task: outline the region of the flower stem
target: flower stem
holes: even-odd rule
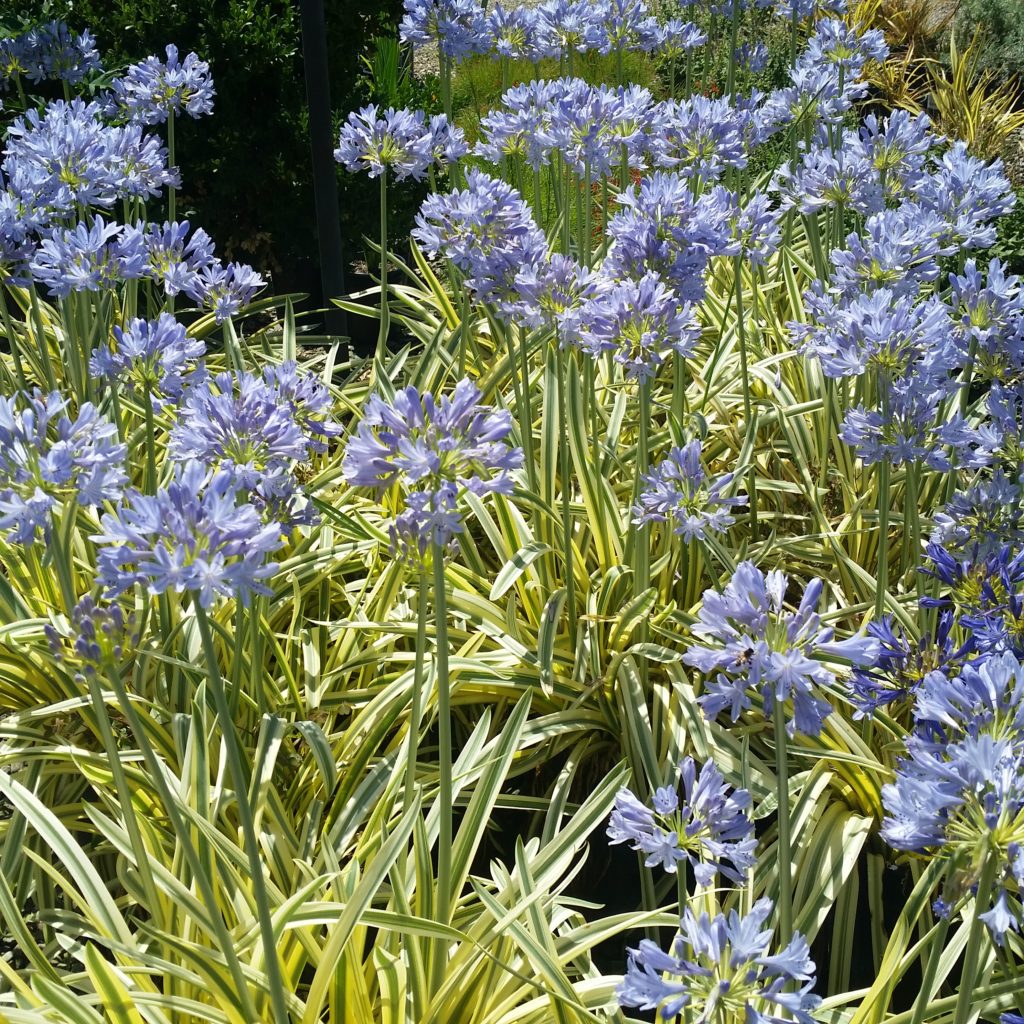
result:
[[[997,866],[997,859],[990,850],[986,849],[976,892],[955,1011],[954,1024],[967,1024],[974,1008],[975,993],[981,981],[979,963],[985,924],[981,919],[982,903],[993,890]]]
[[[243,754],[229,705],[218,663],[210,625],[206,612],[198,601],[193,605],[207,667],[207,677],[217,715],[221,722],[221,734],[225,747],[226,759],[234,788],[239,820],[250,870],[254,901],[263,947],[263,953],[272,1009],[271,1019],[277,1024],[287,1024],[289,1017],[285,995],[284,981],[278,956],[263,867],[248,791],[251,775],[243,760]]]
[[[380,362],[385,358],[389,329],[388,282],[388,266],[387,245],[388,237],[387,214],[387,172],[385,168],[380,175],[380,320],[376,357]]]
[[[878,570],[875,609],[875,615],[878,619],[884,614],[888,585],[889,549],[888,541],[890,502],[889,492],[890,476],[890,467],[887,458],[883,458],[879,465],[879,475],[877,503],[879,524]]]
[[[451,886],[452,827],[452,730],[448,659],[449,655],[444,550],[440,544],[434,543],[432,552],[435,612],[434,626],[436,635],[435,674],[437,687],[439,783],[438,797],[439,817],[437,872],[437,921],[445,926],[451,922],[452,899]],[[441,948],[433,966],[434,987],[440,987],[446,966],[447,954],[445,948]]]
[[[792,872],[791,851],[787,736],[784,703],[776,696],[773,703],[773,720],[775,740],[777,792],[778,852],[777,858],[779,883],[778,891],[779,939],[780,948],[786,946],[792,937],[793,924],[792,917]]]
[[[168,156],[168,168],[173,169],[175,162],[175,115],[172,110],[168,115],[167,126]],[[173,184],[168,186],[168,220],[174,223],[176,214],[176,195],[177,189]]]
[[[429,588],[429,577],[424,567],[420,573],[418,593],[416,646],[414,674],[409,724],[409,740],[406,761],[406,769],[403,802],[403,811],[408,811],[414,800],[418,754],[420,721],[422,717],[423,684],[425,653],[427,638],[427,599]]]
[[[734,265],[735,290],[737,325],[743,395],[746,439],[753,439],[756,434],[756,426],[753,418],[744,314],[742,280],[742,256],[736,255]],[[747,483],[752,538],[756,539],[758,532],[758,505],[756,483],[756,471],[753,461],[753,444],[751,444],[751,466],[748,472]]]

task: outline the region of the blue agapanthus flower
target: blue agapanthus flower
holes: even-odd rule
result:
[[[952,857],[975,883],[987,858],[997,858],[996,890],[976,894],[990,909],[980,916],[1000,944],[1008,929],[1019,930],[1020,908],[1016,893],[1024,884],[1024,667],[1012,654],[1001,654],[965,666],[956,678],[937,671],[928,675],[919,688],[914,713],[916,728],[906,741],[907,757],[899,762],[895,782],[883,786],[882,797],[887,814],[880,834],[895,849],[914,851],[932,850]]]
[[[656,375],[659,368],[672,353],[684,359],[690,356],[701,334],[691,304],[681,302],[675,292],[654,273],[649,273],[637,280],[627,278],[613,282],[583,303],[572,318],[563,317],[562,326],[564,339],[578,346],[594,359],[609,352],[615,361],[623,366],[626,378],[646,382]]]
[[[428,169],[434,165],[442,166],[465,155],[469,151],[461,129],[449,123],[444,114],[436,115],[428,121],[423,111],[388,109],[379,114],[376,105],[370,105],[351,113],[341,128],[338,147],[334,152],[335,159],[352,172],[367,171],[371,178],[379,176],[389,170],[397,181],[410,177],[418,181],[426,176]]]
[[[97,291],[111,289],[124,280],[142,277],[145,269],[146,253],[143,233],[139,227],[106,222],[98,214],[89,226],[82,222],[72,229],[55,229],[42,240],[29,266],[35,282],[45,286],[59,298],[65,298],[73,291]]]
[[[548,153],[558,153],[578,177],[584,178],[589,171],[593,179],[608,175],[621,166],[624,160],[632,167],[642,166],[648,140],[647,125],[653,106],[653,98],[648,90],[635,85],[615,87],[605,85],[593,86],[580,79],[560,79],[558,93],[552,97],[543,136]]]
[[[710,481],[701,459],[702,443],[694,439],[681,448],[673,448],[667,455],[644,479],[644,487],[633,510],[634,523],[667,522],[672,524],[673,530],[687,541],[704,540],[709,532],[723,532],[736,522],[731,509],[748,503],[745,495],[727,496],[723,493],[728,489],[735,475],[731,472]]]
[[[862,122],[856,139],[844,139],[844,145],[850,145],[861,154],[876,174],[886,199],[900,201],[925,180],[928,157],[941,141],[931,132],[931,120],[925,113],[912,115],[906,111],[896,110],[881,120],[873,114],[868,114]]]
[[[222,323],[249,305],[266,283],[260,275],[249,265],[233,262],[224,265],[217,259],[211,264],[204,266],[198,272],[198,283],[194,285],[194,293],[190,293],[206,309],[213,313],[216,323]]]
[[[964,353],[973,357],[973,370],[977,379],[1015,382],[1024,375],[1024,294],[1020,287],[1020,277],[1006,274],[1006,266],[996,258],[990,261],[986,273],[981,273],[974,259],[967,259],[964,265],[963,274],[950,274],[950,303],[954,310]]]
[[[939,240],[941,245],[967,249],[989,248],[996,241],[996,221],[1013,209],[1016,198],[1000,159],[988,162],[970,154],[964,141],[956,141],[943,153],[935,168],[910,188],[910,197],[920,206],[937,214],[945,224],[945,231]]]
[[[640,278],[647,274],[657,274],[685,301],[698,302],[703,299],[705,290],[704,276],[711,256],[739,254],[740,249],[733,236],[730,220],[734,213],[728,192],[715,190],[694,199],[692,187],[683,175],[676,173],[656,172],[618,196],[622,208],[608,224],[609,249],[603,268],[607,273]]]
[[[123,388],[130,394],[141,393],[148,396],[157,410],[181,397],[187,371],[205,352],[205,344],[200,340],[188,337],[184,325],[180,324],[169,313],[161,313],[156,320],[148,321],[138,318],[131,320],[124,329],[115,326],[113,331],[116,344],[103,345],[94,352],[90,362],[90,373],[117,388]]]
[[[594,0],[544,0],[537,9],[538,15],[539,53],[544,56],[557,58],[575,52],[584,53],[590,49],[594,30]]]
[[[756,841],[749,813],[751,795],[742,788],[732,792],[712,760],[705,763],[698,774],[693,757],[687,757],[680,763],[678,784],[658,788],[653,795],[653,808],[644,804],[627,788],[619,789],[606,831],[612,844],[629,842],[632,848],[646,855],[645,866],[652,867],[660,864],[666,872],[675,873],[679,863],[686,861],[691,867],[699,885],[710,885],[718,873],[740,885],[755,861]]]
[[[166,60],[162,61],[156,56],[152,55],[129,67],[124,75],[111,83],[113,109],[135,122],[150,125],[165,122],[169,116],[186,114],[195,119],[212,113],[215,92],[208,62],[201,60],[196,53],[190,52],[180,61],[177,46],[170,44],[166,48]]]
[[[871,718],[876,711],[883,708],[891,715],[897,715],[911,707],[924,680],[930,672],[939,671],[955,675],[973,651],[970,641],[961,644],[955,643],[952,634],[956,620],[951,609],[944,609],[939,616],[935,638],[926,633],[915,641],[896,625],[891,615],[869,623],[865,633],[879,641],[879,653],[875,665],[855,668],[849,680],[850,698],[854,706],[853,719]]]
[[[188,390],[168,443],[168,457],[179,462],[197,462],[230,479],[234,487],[246,492],[266,517],[287,526],[309,521],[310,510],[302,506],[301,493],[293,471],[296,464],[306,461],[315,449],[324,450],[320,437],[334,432],[334,428],[307,407],[303,418],[296,414],[303,410],[302,393],[304,386],[320,405],[316,382],[306,386],[298,380],[292,367],[281,376],[286,393],[282,394],[275,385],[281,371],[272,371],[262,379],[246,372],[205,377]],[[311,437],[306,428],[311,426],[319,437]]]
[[[76,34],[65,22],[54,20],[32,28],[18,36],[1,41],[3,63],[0,67],[0,79],[11,79],[23,75],[35,83],[50,79],[75,84],[88,75],[101,69],[95,37],[87,30]]]
[[[549,258],[525,265],[515,276],[514,285],[519,298],[517,302],[508,304],[504,312],[514,315],[531,327],[542,326],[555,327],[580,308],[584,302],[610,283],[600,275],[588,270],[571,257],[555,252]]]
[[[682,915],[679,933],[667,954],[653,940],[642,940],[637,949],[630,949],[626,975],[615,992],[620,1006],[658,1011],[660,1020],[675,1020],[682,1015],[697,1021],[734,1020],[754,1024],[782,1024],[796,1020],[797,1024],[813,1024],[812,1012],[822,1000],[812,992],[816,980],[807,942],[798,932],[781,952],[769,954],[773,930],[765,927],[773,908],[772,900],[762,897],[743,918],[736,911],[711,917],[705,912],[698,917],[688,907]]]
[[[979,480],[965,490],[955,493],[943,510],[934,514],[931,542],[958,556],[968,555],[976,560],[1000,554],[1004,549],[1019,550],[1024,549],[1024,487],[1021,482],[1006,475],[1002,469],[997,469],[990,478]]]
[[[427,198],[417,216],[412,235],[431,255],[441,253],[466,275],[467,283],[483,302],[514,302],[518,298],[515,287],[515,277],[527,265],[541,261],[547,257],[548,247],[545,235],[535,222],[529,207],[518,192],[505,182],[475,169],[466,172],[466,188],[445,194],[433,194]]]
[[[784,607],[788,578],[778,569],[765,574],[750,561],[740,563],[723,591],[705,590],[697,623],[691,628],[695,637],[711,643],[691,645],[684,655],[685,663],[699,669],[705,676],[705,693],[698,699],[709,719],[728,709],[734,722],[752,705],[750,691],[757,691],[763,699],[765,715],[771,715],[776,701],[792,700],[793,714],[787,730],[817,736],[832,707],[820,694],[821,689],[836,684],[836,675],[821,659],[842,659],[856,666],[872,665],[879,655],[879,640],[869,636],[856,636],[836,642],[833,628],[823,627],[816,609],[824,586],[819,578],[810,581],[796,610],[788,613]]]
[[[442,55],[455,60],[461,60],[472,54],[486,51],[488,41],[483,6],[478,0],[404,0],[404,15],[399,27],[401,40],[419,48],[436,43]]]
[[[47,395],[37,392],[30,397],[22,392],[11,397],[0,396],[0,528],[9,542],[26,545],[49,540],[54,514],[73,502],[84,508],[119,499],[127,480],[124,465],[126,447],[116,441],[116,427],[101,417],[92,404],[83,404],[73,419],[66,414],[68,400],[55,391]]]
[[[703,184],[717,182],[727,168],[742,169],[747,165],[748,154],[746,136],[749,112],[741,105],[731,103],[727,98],[712,98],[696,94],[685,99],[664,101],[653,111],[649,134],[652,162],[658,167],[668,169],[688,180],[695,179]]]
[[[509,412],[480,404],[479,388],[466,378],[457,384],[453,393],[438,399],[411,386],[398,391],[390,404],[374,393],[367,401],[360,424],[348,444],[342,464],[343,475],[350,484],[382,492],[397,484],[402,494],[402,508],[392,530],[392,540],[399,551],[424,553],[432,543],[445,548],[463,528],[459,499],[465,491],[477,495],[512,492],[512,473],[523,464],[522,450],[510,448],[505,440],[513,427]]]
[[[69,213],[82,206],[111,206],[121,193],[124,161],[113,159],[111,151],[117,131],[103,121],[101,105],[75,98],[69,102],[58,100],[47,105],[44,110],[29,109],[23,116],[16,118],[7,130],[3,167],[10,188],[26,205],[60,214]]]
[[[139,584],[155,595],[170,591],[195,593],[202,607],[209,608],[217,597],[233,597],[247,605],[252,595],[271,593],[265,582],[277,569],[266,557],[283,544],[280,524],[266,523],[255,506],[241,498],[236,484],[227,473],[213,473],[196,461],[177,467],[173,479],[153,496],[133,491],[115,512],[102,515],[99,533],[91,539],[99,545],[97,556],[98,582],[115,597]]]
[[[806,215],[841,206],[865,216],[879,212],[885,207],[880,175],[875,170],[870,159],[856,143],[856,136],[852,133],[845,133],[841,146],[834,145],[825,127],[819,127],[818,132],[809,145],[801,143],[801,153],[795,165],[785,164],[774,173],[771,190],[779,195],[782,209],[795,208]]]
[[[539,17],[535,8],[515,5],[507,6],[499,2],[489,5],[485,17],[485,32],[489,50],[499,57],[514,59],[539,60],[541,55],[539,51],[538,25]]]
[[[144,240],[147,254],[146,277],[160,284],[167,295],[172,296],[185,293],[198,302],[202,296],[201,270],[215,265],[213,240],[201,227],[190,234],[190,226],[188,220],[180,222],[165,222],[162,227],[154,223],[147,227]]]

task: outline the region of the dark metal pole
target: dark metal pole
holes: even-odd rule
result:
[[[300,0],[303,57],[308,105],[315,205],[323,298],[326,306],[325,327],[328,334],[348,336],[347,312],[330,303],[331,298],[345,294],[343,245],[340,227],[340,215],[332,127],[326,34],[323,0]]]

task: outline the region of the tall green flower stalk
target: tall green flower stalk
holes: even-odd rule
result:
[[[379,212],[380,224],[380,322],[375,356],[377,361],[383,363],[387,353],[387,343],[390,327],[388,292],[388,222],[387,169],[383,168],[379,177],[380,181]]]

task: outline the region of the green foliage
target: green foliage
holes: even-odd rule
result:
[[[1007,264],[1008,272],[1024,276],[1024,189],[1017,189],[1017,200],[1014,210],[999,221],[997,229],[997,240],[988,255],[999,258]]]
[[[62,17],[74,27],[92,29],[108,70],[115,72],[174,43],[183,54],[191,49],[210,62],[216,93],[214,115],[199,121],[179,118],[176,150],[187,189],[179,196],[179,214],[204,227],[217,241],[219,252],[272,273],[278,292],[307,287],[317,277],[314,258],[316,244],[299,7],[291,0],[43,0],[12,0],[4,7],[7,20],[17,23]],[[376,33],[395,24],[401,5],[397,0],[325,0],[332,107],[345,112],[367,101],[358,75],[359,59]],[[346,174],[340,177],[343,230],[353,247],[372,229],[364,210],[375,209],[373,184]]]
[[[955,24],[965,38],[969,38],[976,30],[980,30],[982,44],[981,67],[997,72],[1002,75],[1015,75],[1024,79],[1024,18],[1020,0],[962,0],[958,5]]]

